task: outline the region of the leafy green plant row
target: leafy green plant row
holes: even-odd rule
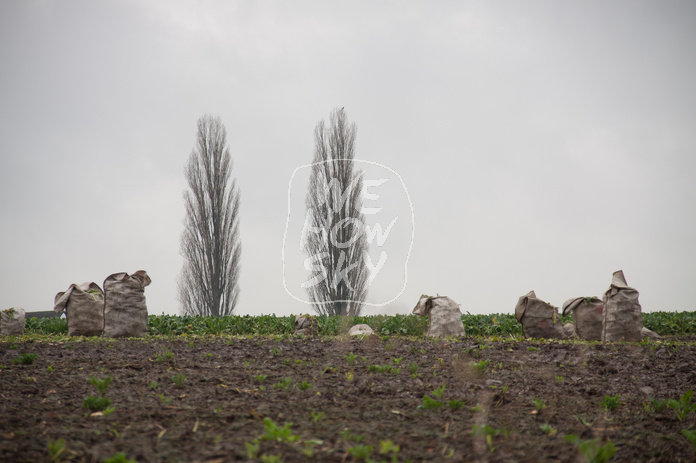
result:
[[[281,335],[294,333],[294,317],[269,315],[253,316],[206,317],[166,315],[150,315],[148,319],[148,330],[150,335],[179,335],[186,334],[205,335],[209,334],[222,335]],[[360,316],[349,319],[337,316],[316,316],[320,335],[336,335],[344,333],[354,324],[367,324],[378,334],[389,335],[422,336],[427,332],[429,318],[412,315],[397,314],[392,316],[382,315]],[[499,336],[522,335],[522,328],[513,314],[494,314],[484,315],[467,313],[461,316],[467,335]],[[696,334],[696,312],[652,312],[643,314],[644,325],[660,335],[675,335]],[[27,318],[26,323],[27,333],[48,334],[67,334],[66,320],[57,318]],[[563,323],[572,322],[572,316],[563,317]]]

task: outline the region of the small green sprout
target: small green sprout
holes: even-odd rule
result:
[[[469,364],[472,368],[474,372],[481,376],[485,375],[487,368],[490,363],[490,360],[486,359],[488,360],[482,360],[478,362],[473,362],[473,361]]]
[[[352,434],[348,428],[345,428],[340,434],[343,439],[347,441],[350,441],[358,443],[363,442],[365,438],[364,434],[360,435],[356,435]]]
[[[164,346],[162,352],[158,355],[156,356],[155,361],[159,363],[160,363],[166,360],[168,361],[173,359],[174,358],[174,354],[165,347]]]
[[[609,439],[603,446],[600,438],[586,440],[581,442],[579,436],[573,434],[565,435],[565,440],[576,445],[581,454],[585,457],[588,463],[608,463],[616,452],[614,444]]]
[[[607,410],[613,410],[617,408],[619,406],[620,402],[620,395],[612,396],[605,395],[603,399],[600,402],[600,406],[601,406]]]
[[[186,379],[186,375],[185,375],[181,373],[176,375],[175,375],[171,378],[177,388],[183,388],[184,383]]]
[[[434,397],[439,399],[440,398],[441,398],[444,393],[445,388],[445,384],[443,383],[441,387],[434,389],[433,394]]]
[[[101,411],[107,408],[111,405],[111,401],[106,397],[88,396],[83,402],[83,408],[93,412]]]
[[[682,429],[680,432],[690,443],[694,450],[695,452],[696,450],[696,430],[692,429],[690,430],[686,429]]]
[[[423,402],[422,404],[418,406],[418,408],[422,408],[430,410],[435,410],[441,408],[444,404],[444,402],[438,401],[432,398],[427,395],[426,394],[423,398]]]
[[[453,411],[455,411],[461,409],[466,403],[465,401],[461,401],[456,399],[451,399],[448,403],[449,408]]]
[[[104,395],[106,390],[113,381],[113,376],[111,375],[103,380],[96,377],[89,377],[88,382],[93,385],[99,394]]]
[[[66,443],[64,439],[60,438],[56,440],[50,439],[48,441],[49,458],[50,456],[51,461],[57,462],[61,461],[66,450]]]
[[[292,423],[285,423],[282,428],[274,422],[270,418],[266,417],[263,421],[266,432],[261,438],[265,440],[283,442],[293,442],[299,440],[299,436],[292,434]]]
[[[387,440],[383,441],[380,441],[380,452],[379,450],[380,455],[388,456],[391,455],[391,459],[392,463],[397,463],[398,461],[397,456],[400,450],[399,446],[394,444],[391,440]]]
[[[137,463],[136,460],[132,459],[128,459],[124,453],[119,452],[110,457],[103,460],[104,463]]]
[[[245,442],[245,447],[248,459],[253,460],[257,458],[258,458],[258,454],[260,449],[260,443],[257,441],[259,440],[255,440],[251,442]]]
[[[535,407],[537,412],[541,412],[546,406],[543,400],[544,399],[537,398],[533,400],[532,403]]]
[[[312,387],[312,384],[307,382],[305,379],[303,382],[297,383],[297,387],[302,391],[304,391]]]
[[[486,424],[481,426],[474,424],[470,435],[477,436],[485,436],[486,442],[488,446],[490,452],[492,453],[496,450],[493,446],[493,436],[503,433],[504,435],[508,433],[505,430],[497,429]]]
[[[349,366],[353,366],[355,361],[357,357],[353,352],[350,352],[349,354],[345,356],[345,358]]]
[[[38,354],[32,353],[23,353],[13,359],[13,364],[32,365],[37,358],[38,358]]]
[[[286,391],[287,392],[291,392],[293,388],[292,379],[288,377],[282,379],[277,383],[273,386],[277,389],[282,389]]]
[[[373,447],[369,445],[358,444],[348,449],[348,453],[354,460],[359,461],[368,461],[373,451]]]
[[[693,390],[689,390],[680,396],[679,400],[672,399],[668,400],[668,404],[669,408],[676,410],[677,416],[681,422],[689,413],[696,411],[696,403],[690,403],[693,395]]]
[[[668,406],[668,400],[662,399],[649,398],[648,402],[644,402],[643,406],[646,412],[652,413],[656,412],[657,413],[663,413],[667,410]]]

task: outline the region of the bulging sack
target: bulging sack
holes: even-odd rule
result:
[[[563,330],[566,337],[567,338],[578,338],[577,333],[575,325],[572,323],[567,323],[563,325]]]
[[[0,311],[0,335],[5,336],[20,335],[24,334],[25,326],[25,310],[21,308],[12,308]]]
[[[562,313],[565,317],[572,310],[577,335],[584,340],[602,341],[604,303],[598,297],[578,297],[569,300],[564,303],[562,309]]]
[[[307,314],[303,315],[296,315],[295,320],[295,334],[298,335],[314,336],[318,335],[318,323],[316,319]]]
[[[460,305],[453,300],[446,296],[431,297],[423,294],[414,309],[412,313],[422,316],[429,316],[429,328],[426,336],[434,337],[465,336],[465,330],[461,319],[461,315]]]
[[[640,342],[642,337],[641,332],[643,327],[641,306],[638,300],[639,294],[637,290],[628,286],[623,271],[614,272],[611,285],[604,295],[603,300],[605,308],[603,320],[603,326],[602,339],[605,341],[618,341],[623,340],[629,342]]]
[[[363,335],[367,336],[375,334],[374,330],[370,326],[366,324],[358,324],[353,326],[352,326],[348,332],[348,336],[356,336]]]
[[[147,309],[144,288],[152,282],[145,271],[140,270],[131,275],[123,272],[110,275],[104,282],[105,301],[104,316],[104,337],[141,337],[147,334]]]
[[[519,298],[518,302],[515,309],[516,319],[522,324],[523,332],[525,337],[538,338],[563,339],[566,337],[557,308],[537,298],[534,291],[530,291],[529,293]]]
[[[97,283],[90,282],[78,284],[73,284],[64,292],[60,292],[55,296],[54,303],[54,311],[59,315],[65,311],[67,320],[68,335],[73,336],[101,336],[104,329],[104,293]]]

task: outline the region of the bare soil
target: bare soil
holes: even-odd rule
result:
[[[255,459],[279,454],[281,461],[354,461],[361,446],[372,446],[371,460],[392,461],[393,454],[380,455],[380,442],[390,440],[400,447],[396,461],[585,461],[577,446],[564,440],[566,434],[577,434],[582,441],[595,438],[614,443],[616,451],[613,461],[640,462],[694,462],[694,449],[679,431],[696,428],[696,412],[679,421],[674,409],[656,412],[644,408],[649,398],[675,399],[696,386],[696,338],[681,338],[674,342],[630,344],[485,340],[465,337],[460,340],[443,340],[369,337],[364,339],[326,338],[215,338],[119,340],[74,338],[69,341],[0,341],[0,462],[51,461],[48,442],[60,438],[67,442],[59,460],[100,462],[119,452],[139,462],[201,462],[249,460],[248,443]],[[115,379],[105,392],[115,410],[110,415],[91,415],[82,407],[85,397],[98,394],[87,378],[94,376],[103,379],[110,375]],[[295,441],[265,440],[264,417],[281,426],[290,422]],[[33,365],[13,364],[13,359],[23,352],[39,354]],[[620,397],[618,407],[610,411],[599,405],[606,395]],[[420,408],[426,395],[445,404],[437,409]],[[391,366],[391,372],[369,371],[371,366]],[[179,388],[171,377],[182,374],[187,378]],[[466,404],[455,411],[449,405],[453,399]],[[433,391],[444,384],[446,388],[439,399]],[[544,407],[534,406],[535,399],[542,399]]]

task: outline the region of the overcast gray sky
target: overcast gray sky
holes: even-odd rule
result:
[[[385,225],[396,215],[388,264],[408,258],[406,283],[400,296],[386,306],[365,307],[364,314],[410,312],[421,293],[448,295],[471,313],[512,313],[518,297],[530,291],[558,306],[571,297],[603,294],[614,270],[623,269],[629,284],[639,290],[643,310],[696,310],[696,3],[691,1],[347,2],[0,1],[0,309],[19,306],[31,311],[52,309],[54,296],[74,282],[103,281],[110,273],[146,269],[153,280],[146,293],[150,313],[178,313],[176,287],[182,261],[178,251],[183,219],[184,165],[194,145],[197,119],[204,114],[220,116],[228,131],[228,140],[242,197],[241,219],[243,252],[239,314],[287,314],[309,311],[286,291],[283,279],[283,246],[286,224],[302,219],[305,187],[295,169],[312,161],[314,126],[338,106],[358,125],[356,158],[384,165],[401,176],[404,188],[380,189]],[[397,271],[369,287],[373,302],[399,287]],[[413,212],[413,243],[408,256],[410,217],[403,193],[407,189]],[[286,274],[296,275],[299,257],[286,259]],[[397,185],[396,176],[382,186]],[[287,249],[300,249],[294,239]]]

